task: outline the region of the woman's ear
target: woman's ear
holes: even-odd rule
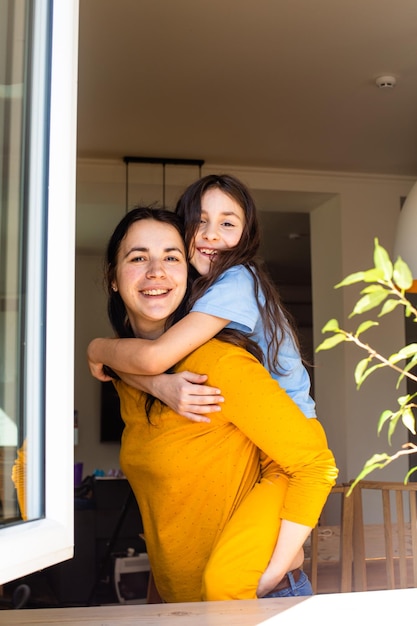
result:
[[[111,286],[112,290],[117,293],[118,289],[117,285],[115,281],[112,281]]]

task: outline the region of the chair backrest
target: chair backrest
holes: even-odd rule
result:
[[[350,485],[335,485],[332,489],[329,497],[333,494],[340,494],[341,501],[340,506],[340,533],[339,556],[340,582],[340,592],[347,592],[352,590],[352,568],[353,550],[352,539],[353,529],[354,501],[352,497],[345,497]],[[311,561],[310,578],[312,586],[314,592],[317,592],[318,582],[318,562],[320,522],[313,530],[311,534]]]
[[[354,522],[353,531],[353,554],[355,590],[362,591],[367,590],[367,581],[365,543],[365,530],[363,516],[363,500],[367,490],[376,490],[380,492],[382,503],[387,588],[396,589],[395,572],[394,562],[398,561],[399,579],[399,587],[417,586],[417,510],[416,503],[417,483],[404,484],[399,482],[361,481],[353,489]],[[412,574],[412,581],[408,580],[407,559],[411,566]],[[407,550],[412,553],[407,558],[406,540],[407,536],[412,536]],[[392,513],[395,513],[395,523],[392,522]],[[406,518],[406,503],[408,507],[409,514]],[[394,544],[399,547],[394,551]]]

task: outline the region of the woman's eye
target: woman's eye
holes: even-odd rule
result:
[[[172,256],[170,256],[165,259],[169,262],[177,262],[179,261],[178,257]]]
[[[139,262],[143,262],[145,259],[145,257],[143,256],[135,256],[131,258],[130,261],[134,263]]]

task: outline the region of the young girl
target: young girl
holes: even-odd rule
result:
[[[314,402],[310,395],[310,379],[301,359],[295,334],[281,303],[276,289],[256,258],[260,242],[260,234],[255,204],[246,186],[240,181],[229,175],[207,175],[189,186],[178,201],[176,211],[184,221],[191,263],[196,273],[188,315],[168,330],[156,341],[137,339],[95,339],[89,344],[88,355],[91,373],[100,380],[109,380],[103,370],[103,363],[126,376],[130,374],[154,375],[161,374],[227,326],[248,333],[260,346],[264,355],[264,364],[307,417],[316,417]],[[218,389],[202,385],[206,377],[187,372],[180,379],[167,375],[128,380],[162,400],[182,415],[196,421],[208,421],[207,414],[220,409],[219,402],[223,401]]]
[[[103,363],[118,373],[124,381],[158,398],[177,412],[195,421],[209,421],[207,414],[220,409],[220,390],[202,384],[207,377],[190,372],[174,374],[161,374],[206,342],[227,326],[248,333],[263,349],[265,365],[307,417],[315,417],[314,403],[309,394],[310,382],[297,348],[297,342],[283,309],[277,292],[256,258],[260,237],[255,204],[246,186],[234,177],[209,175],[190,185],[182,195],[175,210],[184,221],[186,229],[186,240],[191,262],[197,274],[189,306],[190,312],[156,340],[136,339],[95,339],[89,344],[88,355],[91,372],[100,380],[110,380],[103,370]],[[285,480],[275,466],[267,457],[262,457],[262,480],[252,491],[241,507],[242,528],[247,535],[247,542],[256,552],[259,543],[257,523],[259,510],[270,511],[271,524],[276,525],[278,484]],[[217,571],[219,580],[234,580],[233,573],[245,566],[238,559],[231,564],[229,552],[219,549],[217,559],[213,566]],[[287,586],[280,587],[274,595],[310,594],[312,589],[304,578],[296,582],[289,577]],[[258,596],[263,596],[269,580],[274,577],[276,565],[272,561],[259,581]],[[302,550],[293,565],[296,569],[303,561]]]

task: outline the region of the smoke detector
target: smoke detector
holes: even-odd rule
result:
[[[379,88],[384,89],[391,89],[395,87],[396,83],[396,79],[394,76],[384,75],[386,76],[381,76],[376,78],[376,84]]]

